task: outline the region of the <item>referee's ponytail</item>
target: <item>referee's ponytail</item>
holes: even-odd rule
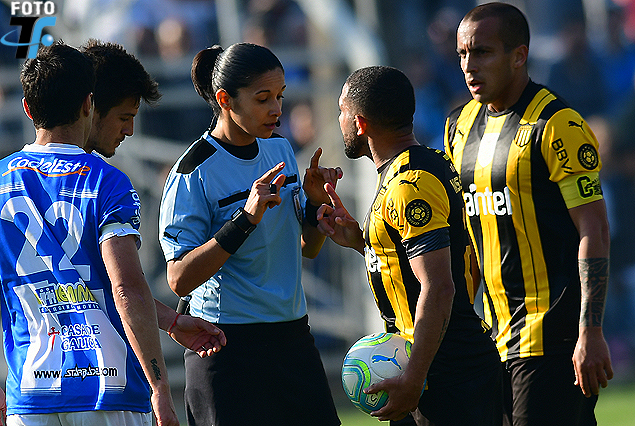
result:
[[[196,91],[212,108],[215,116],[220,115],[221,109],[216,100],[216,92],[222,88],[231,97],[237,97],[239,88],[247,87],[262,74],[277,69],[284,71],[282,64],[276,56],[266,47],[249,43],[236,43],[224,50],[217,45],[204,49],[197,53],[192,62],[191,77]]]
[[[204,49],[197,53],[192,62],[191,76],[196,92],[214,109],[214,91],[211,84],[212,80],[212,74],[214,70],[214,65],[218,56],[224,51],[219,45],[214,45],[214,46]]]

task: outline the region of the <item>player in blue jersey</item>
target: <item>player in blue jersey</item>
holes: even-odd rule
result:
[[[224,338],[216,327],[189,317],[177,316],[173,310],[154,301],[142,272],[137,252],[140,205],[137,194],[125,175],[98,157],[86,153],[83,149],[90,132],[94,110],[92,102],[95,74],[91,60],[72,47],[59,43],[47,48],[42,48],[35,59],[26,61],[21,74],[25,112],[32,118],[36,131],[36,141],[0,161],[0,247],[1,305],[5,351],[9,372],[7,379],[8,425],[58,424],[62,425],[99,424],[147,425],[152,424],[151,405],[160,425],[177,424],[158,337],[157,322],[178,341],[188,347],[197,348],[201,356],[214,352],[199,350],[204,344],[218,351]]]
[[[151,105],[157,102],[161,96],[158,90],[158,85],[135,56],[128,52],[120,44],[92,39],[81,46],[81,51],[93,61],[96,78],[93,100],[95,107],[90,135],[84,147],[87,152],[97,152],[105,157],[113,157],[116,149],[125,138],[133,135],[134,119],[138,112],[141,100]],[[175,312],[156,300],[158,314],[164,314],[171,320],[162,327],[165,331],[174,321],[174,332],[169,333],[176,341],[190,349],[194,349],[203,357],[225,344],[224,334],[209,322],[188,316],[174,318]],[[209,345],[204,339],[216,336],[217,332],[219,337],[213,337]],[[190,336],[197,336],[196,341]]]
[[[192,425],[213,425],[331,426],[340,424],[330,392],[322,363],[309,330],[305,298],[301,282],[301,255],[315,257],[325,240],[317,230],[316,211],[319,204],[330,201],[323,188],[324,182],[337,183],[341,170],[318,167],[321,149],[313,157],[302,184],[292,148],[286,139],[273,133],[280,116],[283,93],[286,87],[282,64],[270,50],[253,44],[238,43],[224,51],[217,46],[199,52],[193,60],[192,77],[196,90],[212,107],[216,121],[176,162],[166,181],[160,211],[160,239],[167,263],[168,282],[173,291],[180,296],[191,294],[191,314],[219,324],[227,336],[228,344],[222,351],[204,359],[185,354],[186,381],[185,398],[188,423]]]

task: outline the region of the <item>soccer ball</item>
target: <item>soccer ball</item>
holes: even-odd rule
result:
[[[411,352],[411,343],[399,335],[392,333],[376,333],[363,337],[353,344],[344,358],[341,377],[344,390],[351,401],[357,408],[366,413],[378,410],[386,404],[389,395],[383,391],[373,394],[365,394],[362,390],[373,384],[388,378],[397,376],[403,373],[409,360]]]

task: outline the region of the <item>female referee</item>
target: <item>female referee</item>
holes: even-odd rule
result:
[[[326,182],[336,183],[342,175],[340,168],[323,168],[318,165],[322,149],[316,151],[300,185],[298,167],[289,141],[273,132],[280,116],[285,80],[282,64],[268,48],[240,42],[224,50],[217,46],[200,51],[193,60],[191,76],[197,93],[211,105],[214,115],[210,128],[184,152],[172,168],[165,184],[160,211],[160,239],[166,262],[169,287],[179,296],[191,295],[191,314],[218,324],[225,332],[227,344],[223,351],[203,359],[188,350],[185,354],[186,384],[184,392],[188,425],[240,426],[244,425],[307,426],[335,426],[340,424],[320,357],[309,329],[305,298],[301,282],[301,255],[314,258],[326,238],[317,231],[316,211],[319,206],[330,201],[323,188]]]

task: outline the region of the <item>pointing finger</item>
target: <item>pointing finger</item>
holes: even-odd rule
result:
[[[317,148],[310,161],[310,168],[317,168],[319,164],[319,160],[322,153],[322,148],[320,147],[318,148]]]
[[[264,173],[258,180],[260,182],[269,184],[278,173],[285,167],[285,162],[281,162],[275,166],[271,169]]]
[[[325,183],[324,188],[331,201],[332,204],[335,209],[342,208],[343,204],[340,198],[336,192],[332,184],[330,183]]]

